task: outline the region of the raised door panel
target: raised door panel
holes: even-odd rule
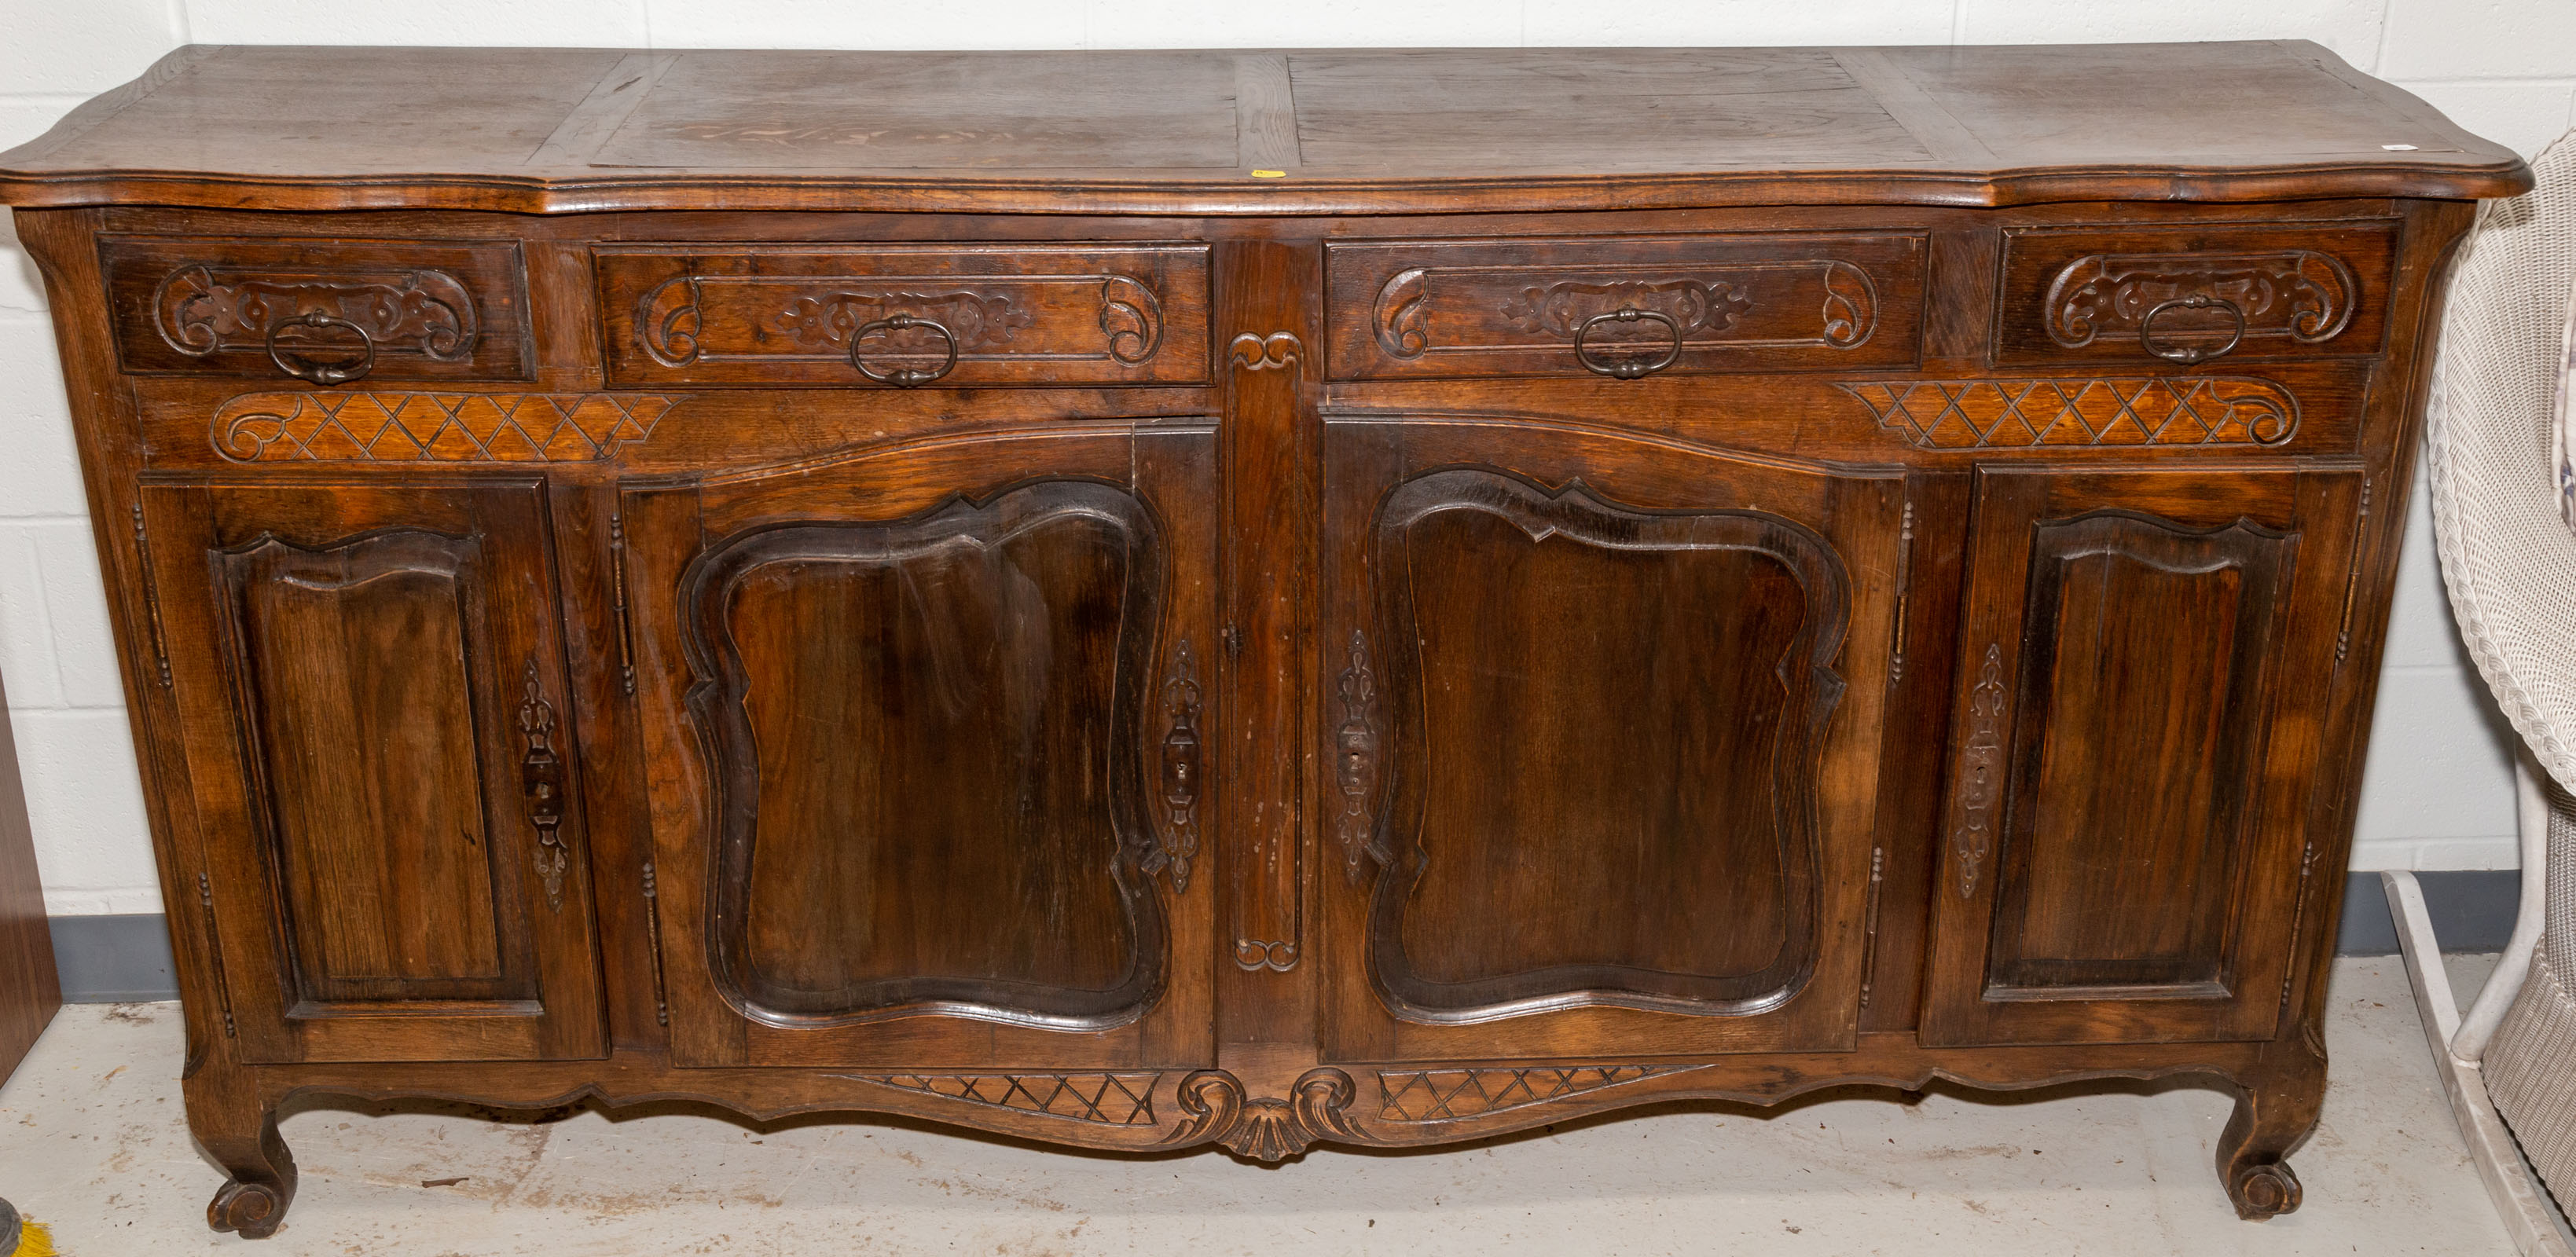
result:
[[[639,596],[647,707],[671,713],[653,736],[657,870],[675,1055],[684,1064],[845,1063],[961,1067],[1016,1055],[1034,1064],[1122,1065],[1203,1061],[1210,956],[1199,750],[1208,648],[1207,433],[1164,430],[1133,438],[1122,429],[1066,440],[1004,437],[855,456],[828,466],[689,484],[631,485],[622,494]]]
[[[1345,574],[1327,618],[1332,863],[1327,968],[1331,1053],[1356,1060],[1842,1048],[1853,1042],[1865,943],[1878,716],[1887,679],[1903,481],[1731,457],[1720,451],[1499,421],[1411,419],[1332,424],[1327,551]]]
[[[571,756],[541,488],[519,484],[424,486],[158,484],[147,487],[139,537],[153,554],[156,621],[188,750],[193,801],[205,854],[200,905],[215,921],[226,1015],[251,1060],[512,1059],[593,1055],[601,1050],[599,982],[577,817],[567,807]]]
[[[2274,1032],[2314,849],[2301,783],[2312,773],[2351,564],[2361,481],[2357,473],[2283,470],[2065,473],[1988,470],[1979,479],[1945,850],[1923,1036],[1946,1044],[2262,1038]]]

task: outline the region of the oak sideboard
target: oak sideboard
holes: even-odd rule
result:
[[[2309,43],[2083,47],[916,53],[187,47],[0,160],[0,190],[51,297],[185,997],[187,1117],[226,1175],[209,1221],[251,1237],[276,1230],[297,1188],[278,1113],[323,1098],[435,1097],[506,1108],[687,1099],[753,1115],[880,1111],[1093,1148],[1294,1158],[1316,1144],[1441,1144],[1681,1096],[1768,1102],[1827,1085],[2024,1087],[2083,1078],[2205,1075],[2237,1096],[2216,1169],[2249,1219],[2300,1203],[2286,1157],[2315,1123],[2326,1074],[2320,1013],[2446,265],[2479,200],[2527,189],[2524,163]]]

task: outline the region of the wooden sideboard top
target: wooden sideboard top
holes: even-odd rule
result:
[[[2494,198],[2531,186],[2523,161],[2311,42],[2268,41],[2139,45],[1823,48],[984,52],[846,52],[188,46],[0,158],[0,202],[26,206],[134,203],[305,210],[427,208],[549,212],[690,208],[1261,214],[1617,209],[1755,204],[1900,203],[1976,206],[2076,199],[2231,201],[2346,196]]]

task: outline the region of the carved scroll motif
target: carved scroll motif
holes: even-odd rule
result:
[[[2213,297],[2230,303],[2244,314],[2247,338],[2284,336],[2303,345],[2324,342],[2343,332],[2353,316],[2360,290],[2351,268],[2331,255],[2305,249],[2265,253],[2088,255],[2066,264],[2052,280],[2046,297],[2044,326],[2052,341],[2069,348],[2082,348],[2105,334],[2135,334],[2147,312],[2160,303],[2195,296]]]
[[[1961,818],[1953,837],[1953,856],[1958,872],[1958,892],[1963,899],[1974,897],[1982,863],[1992,854],[1994,843],[1993,814],[2001,784],[2005,699],[2000,645],[1990,643],[1970,698],[1968,736],[1961,762]]]
[[[1326,1067],[1307,1071],[1294,1082],[1291,1099],[1248,1099],[1240,1081],[1223,1070],[1202,1070],[1183,1078],[1176,1093],[1185,1120],[1163,1144],[1186,1145],[1213,1140],[1240,1156],[1273,1163],[1302,1154],[1316,1140],[1330,1138],[1357,1141],[1359,1136],[1349,1125],[1344,1113],[1356,1093],[1351,1079],[1342,1070]]]
[[[1064,1073],[918,1073],[836,1074],[831,1076],[997,1108],[1082,1122],[1119,1126],[1150,1126],[1156,1123],[1152,1096],[1159,1073],[1068,1072]]]
[[[1100,291],[1101,311],[1098,325],[1107,336],[1110,354],[1119,361],[1130,365],[1146,362],[1158,348],[1163,322],[1160,302],[1150,287],[1128,275],[1109,275],[1102,280]]]
[[[1203,697],[1189,640],[1183,637],[1177,644],[1163,687],[1163,712],[1168,726],[1161,748],[1159,847],[1148,860],[1148,872],[1168,870],[1176,893],[1187,892],[1192,863],[1201,843],[1196,809],[1202,775],[1202,750],[1198,727]]]
[[[230,462],[313,461],[390,462],[571,462],[603,460],[623,446],[644,442],[679,397],[645,394],[492,394],[357,392],[335,391],[244,394],[220,404],[211,422],[210,438],[216,452]]]
[[[2188,376],[2170,377],[1839,382],[1836,386],[1867,405],[1882,427],[1925,449],[2023,448],[2137,445],[2278,446],[2297,433],[2301,414],[2296,399],[2277,382],[2251,377]]]
[[[1657,311],[1671,318],[1683,334],[1728,331],[1753,305],[1742,284],[1719,280],[1677,279],[1659,282],[1631,280],[1594,283],[1569,280],[1542,287],[1533,285],[1501,307],[1501,313],[1518,330],[1549,335],[1570,342],[1578,329],[1589,319],[1625,308]]]
[[[324,314],[357,326],[380,354],[416,353],[444,363],[470,358],[479,330],[471,293],[456,277],[439,270],[326,272],[284,275],[250,269],[195,265],[174,272],[161,283],[153,302],[156,323],[165,343],[182,354],[199,357],[226,350],[265,352],[270,332],[286,319]]]
[[[1373,812],[1379,768],[1379,734],[1375,724],[1377,690],[1364,633],[1354,629],[1347,647],[1347,666],[1338,674],[1336,688],[1343,718],[1336,732],[1336,779],[1343,799],[1335,821],[1336,838],[1343,851],[1348,879],[1356,886],[1361,878],[1363,858],[1370,855],[1375,830]]]
[[[543,882],[550,908],[561,910],[562,886],[569,864],[569,852],[560,834],[564,792],[562,764],[550,742],[558,720],[554,706],[543,696],[539,664],[533,656],[527,661],[524,676],[524,695],[518,710],[518,723],[528,745],[521,769],[527,817],[538,837],[534,864]]]
[[[1229,360],[1236,366],[1251,372],[1289,368],[1301,359],[1304,348],[1300,339],[1292,333],[1282,331],[1263,336],[1251,333],[1238,334],[1229,344]]]
[[[1474,1068],[1414,1071],[1383,1071],[1378,1075],[1381,1091],[1380,1120],[1401,1123],[1427,1123],[1455,1120],[1528,1107],[1616,1087],[1654,1077],[1702,1069],[1702,1065],[1670,1064],[1602,1064],[1596,1065],[1515,1068]]]
[[[961,357],[984,360],[1105,358],[1131,367],[1145,363],[1159,350],[1165,319],[1160,299],[1146,280],[1123,273],[983,277],[954,275],[809,276],[684,274],[663,280],[644,291],[635,308],[635,335],[648,356],[666,368],[713,361],[841,360],[847,357],[850,337],[864,325],[900,314],[936,322],[953,337]],[[1041,311],[1083,300],[1063,293],[1064,288],[1083,289],[1097,306],[1098,339],[1087,353],[1071,341],[1081,325],[1051,319],[1039,346],[1021,347],[1019,334],[1037,326]],[[917,330],[886,333],[889,353],[935,352],[936,333]]]
[[[846,353],[850,336],[862,325],[899,314],[934,320],[950,332],[962,354],[1009,343],[1017,331],[1031,324],[1033,316],[1006,295],[961,291],[847,290],[797,297],[775,316],[775,329],[787,333],[802,350]]]
[[[1434,353],[1557,350],[1570,345],[1586,321],[1628,308],[1669,317],[1685,350],[1811,346],[1851,349],[1867,341],[1876,328],[1877,288],[1865,269],[1846,260],[1828,258],[1714,265],[1677,275],[1674,267],[1640,268],[1642,275],[1605,274],[1598,268],[1481,266],[1419,267],[1397,271],[1382,284],[1372,303],[1372,332],[1380,349],[1394,359],[1412,361]],[[1434,312],[1451,328],[1450,344],[1435,334]]]
[[[1235,961],[1242,970],[1286,972],[1294,968],[1298,959],[1299,944],[1294,940],[1270,940],[1237,938]]]

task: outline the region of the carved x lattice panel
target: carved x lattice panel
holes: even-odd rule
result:
[[[852,1079],[989,1106],[1109,1125],[1153,1125],[1152,1089],[1160,1074],[1151,1073],[917,1074],[841,1075]]]
[[[1473,1069],[1379,1073],[1382,1095],[1381,1120],[1397,1122],[1425,1122],[1470,1117],[1517,1108],[1622,1085],[1655,1076],[1700,1068],[1692,1065],[1602,1065],[1596,1066]]]
[[[2117,445],[2278,445],[2290,439],[2298,424],[2297,403],[2285,389],[2267,380],[2233,377],[1973,380],[1837,384],[1871,408],[1881,424],[1921,448],[1970,448]]]
[[[607,457],[616,447],[643,441],[678,398],[645,394],[471,394],[337,392],[250,393],[227,400],[215,413],[210,432],[215,450],[228,461],[527,462],[595,461]]]

